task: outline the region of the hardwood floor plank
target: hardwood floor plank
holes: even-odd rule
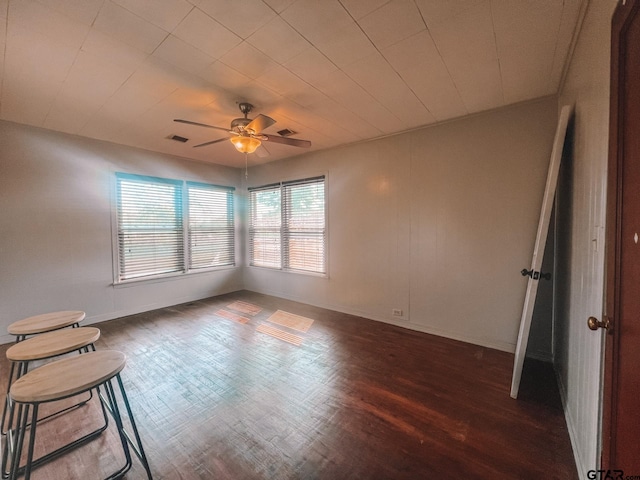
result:
[[[273,337],[287,342],[297,346],[301,345],[303,341],[303,338],[297,335],[282,330],[266,324],[260,324],[256,329],[256,331],[269,335]]]
[[[216,315],[220,316],[224,318],[227,318],[242,324],[245,324],[249,322],[249,318],[240,315],[233,312],[228,311],[226,310],[220,309],[216,311]]]
[[[253,316],[257,315],[262,309],[261,307],[244,302],[240,301],[235,301],[226,306],[228,308]]]
[[[103,334],[96,347],[119,349],[129,358],[122,375],[155,479],[420,479],[501,479],[578,478],[553,372],[548,365],[527,361],[518,401],[509,397],[513,355],[311,306],[245,291],[144,313],[98,324]],[[33,478],[45,480],[101,478],[123,461],[116,434],[110,428],[99,439],[35,471]],[[101,420],[96,403],[42,424],[38,434],[38,453],[53,448]],[[279,309],[315,320],[299,346],[270,339],[256,329]],[[219,317],[217,313],[233,303],[254,305],[255,315],[245,324]],[[144,470],[135,459],[127,480],[145,479]],[[1,381],[5,383],[8,367],[2,346]]]

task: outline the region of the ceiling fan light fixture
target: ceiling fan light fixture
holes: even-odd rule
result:
[[[254,153],[257,148],[261,145],[261,141],[256,138],[248,136],[235,136],[229,139],[237,150],[242,153]]]

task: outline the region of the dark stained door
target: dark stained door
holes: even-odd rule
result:
[[[606,335],[605,358],[605,385],[603,407],[603,447],[602,468],[623,471],[614,473],[622,478],[640,476],[640,0],[628,0],[620,2],[613,17],[612,30],[610,137],[607,225],[607,280],[605,321],[609,318],[611,326]]]

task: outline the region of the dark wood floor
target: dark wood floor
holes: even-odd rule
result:
[[[103,334],[97,348],[119,349],[129,356],[123,376],[155,479],[550,479],[577,479],[570,443],[553,374],[547,365],[526,360],[519,400],[509,398],[513,355],[251,292],[240,292],[132,316],[99,324]],[[94,442],[36,470],[32,478],[53,480],[103,478],[117,467],[123,456],[115,452],[116,436],[110,429]],[[99,421],[97,404],[90,405],[39,426],[39,449],[51,449],[63,441],[88,430]],[[303,339],[299,347],[256,331],[256,327],[278,309],[311,318],[315,321],[306,333],[290,331]],[[264,309],[245,324],[215,314],[238,298]],[[127,479],[147,478],[137,460]],[[5,385],[8,367],[2,346],[1,381]]]

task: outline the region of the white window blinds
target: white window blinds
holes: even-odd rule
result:
[[[282,222],[281,213],[281,198],[280,185],[250,189],[250,216],[249,235],[250,265],[280,269],[282,265],[281,252],[281,226]]]
[[[183,254],[182,189],[180,182],[154,178],[144,178],[119,175],[117,183],[117,200],[119,268],[119,279],[124,280],[153,275],[160,275],[184,270]]]
[[[117,282],[160,276],[180,274],[207,268],[235,265],[235,250],[233,188],[136,175],[118,173],[116,177],[117,191]]]
[[[189,269],[196,269],[232,265],[235,261],[234,255],[235,231],[233,217],[233,189],[197,183],[187,182],[189,220],[188,224],[189,254]]]
[[[249,242],[251,265],[294,271],[302,271],[325,274],[326,269],[325,180],[324,176],[250,189],[250,209]]]
[[[283,219],[282,240],[283,256],[286,268],[293,270],[299,270],[320,273],[325,273],[325,200],[324,177],[320,179],[315,178],[297,182],[285,183],[282,187],[283,200],[282,198]]]

